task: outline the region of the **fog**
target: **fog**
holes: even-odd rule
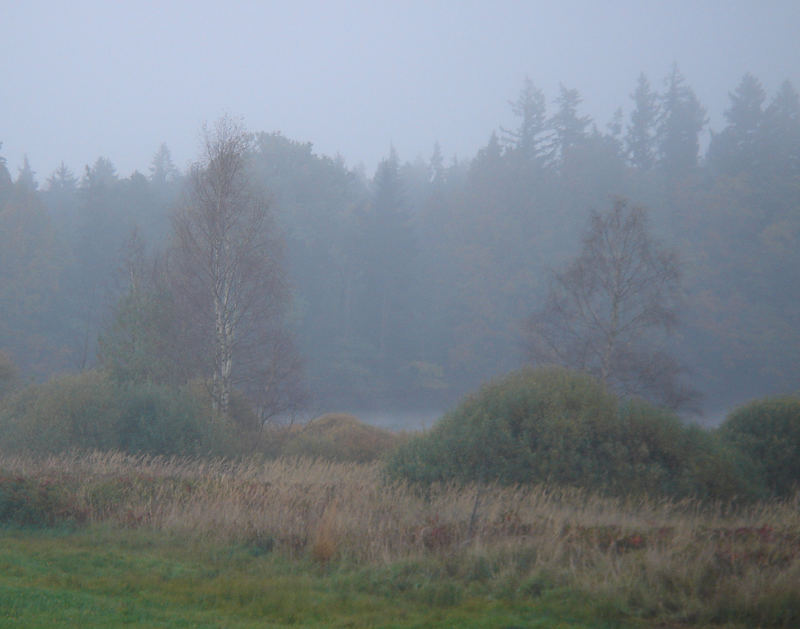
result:
[[[787,627],[800,610],[800,0],[134,0],[0,0],[0,606],[1,626],[535,626]]]
[[[733,406],[759,396],[798,391],[800,384],[800,100],[800,6],[795,2],[617,2],[446,2],[166,3],[15,3],[5,8],[0,34],[7,50],[0,73],[0,396],[20,385],[100,367],[118,381],[180,388],[201,380],[227,412],[242,395],[243,422],[347,410],[380,426],[420,428],[484,383],[522,365],[559,363],[591,372],[619,391],[717,425]],[[607,260],[588,244],[626,235],[602,232],[618,209],[644,260],[661,266],[627,304],[584,280]],[[217,228],[196,212],[223,174],[236,190],[226,245],[199,241]],[[236,296],[224,351],[209,346],[226,329],[218,286],[228,280],[203,263],[238,246]],[[230,141],[233,170],[215,173],[215,153]],[[633,335],[619,325],[619,309],[628,305]],[[583,306],[589,302],[595,323],[579,328]],[[610,304],[611,318],[596,316]]]
[[[199,125],[226,112],[243,117],[251,129],[282,132],[287,137],[310,143],[325,155],[341,154],[350,166],[363,165],[369,175],[392,144],[403,160],[428,155],[437,140],[446,158],[470,158],[497,127],[513,123],[507,105],[527,75],[552,99],[561,84],[581,91],[584,109],[602,129],[618,106],[630,110],[629,96],[638,73],[644,72],[657,88],[675,62],[708,110],[712,129],[721,125],[728,92],[746,71],[758,76],[769,94],[785,79],[800,85],[799,4],[791,1],[630,2],[612,2],[229,2],[54,3],[37,1],[5,3],[0,29],[6,52],[0,68],[0,142],[13,174],[26,154],[42,180],[63,162],[78,174],[100,155],[111,158],[121,175],[144,170],[160,144],[165,141],[181,169],[197,154]]]

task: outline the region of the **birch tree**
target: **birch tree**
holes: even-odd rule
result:
[[[265,197],[255,190],[248,176],[248,159],[252,137],[233,119],[224,116],[211,130],[204,128],[203,155],[190,169],[186,199],[173,216],[174,244],[173,259],[176,279],[175,294],[182,301],[187,324],[186,360],[196,361],[206,380],[215,411],[223,417],[228,417],[231,409],[231,396],[234,386],[248,392],[256,406],[263,405],[265,396],[275,394],[266,390],[274,381],[276,371],[290,377],[297,374],[286,366],[295,364],[288,336],[282,328],[282,315],[287,293],[279,262],[280,242],[274,235]]]
[[[694,399],[694,393],[679,383],[680,366],[665,349],[666,341],[676,326],[680,278],[678,261],[675,253],[662,247],[648,232],[646,212],[642,207],[631,207],[625,199],[616,199],[607,214],[593,213],[580,255],[563,270],[553,273],[549,296],[542,307],[528,321],[527,350],[532,362],[541,364],[554,363],[589,372],[604,383],[623,394],[638,395],[672,408],[684,406]]]

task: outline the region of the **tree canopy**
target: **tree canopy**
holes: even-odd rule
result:
[[[279,298],[261,306],[271,324],[257,333],[273,342],[269,351],[240,334],[240,388],[248,389],[245,365],[279,354],[294,358],[260,363],[257,387],[277,390],[304,363],[307,387],[320,405],[357,411],[369,406],[403,405],[442,408],[488,379],[526,363],[524,321],[547,304],[553,268],[563,275],[580,256],[587,215],[618,197],[629,199],[627,207],[647,207],[647,234],[683,261],[677,322],[672,335],[655,326],[642,331],[640,341],[686,365],[712,412],[732,401],[795,389],[800,361],[800,218],[800,101],[790,82],[769,90],[750,74],[731,87],[726,117],[715,125],[707,151],[705,107],[676,67],[662,83],[640,75],[619,97],[622,109],[602,131],[575,88],[545,95],[532,75],[510,99],[509,129],[485,130],[486,143],[473,155],[451,158],[441,146],[427,160],[388,152],[375,174],[348,167],[342,157],[320,155],[311,144],[264,131],[248,136],[241,174],[243,203],[268,202],[269,263],[282,272],[258,274],[280,285]],[[13,356],[22,380],[93,367],[108,356],[115,324],[120,357],[135,337],[140,348],[163,348],[151,371],[129,364],[136,375],[161,381],[165,372],[181,371],[180,381],[202,373],[213,382],[213,369],[195,353],[215,336],[213,315],[199,327],[191,323],[200,312],[214,312],[211,290],[202,308],[188,308],[190,281],[176,273],[202,267],[182,264],[170,220],[175,207],[198,206],[210,161],[202,159],[187,173],[174,167],[167,146],[155,146],[153,162],[134,174],[120,174],[108,156],[73,169],[64,164],[48,175],[36,173],[36,163],[8,164],[0,157],[0,350]],[[147,269],[135,295],[128,275],[119,273],[134,228],[146,246]],[[246,220],[235,230],[250,243]],[[139,330],[160,330],[151,338],[141,337]]]

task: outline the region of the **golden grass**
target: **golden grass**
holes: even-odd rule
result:
[[[312,420],[289,435],[283,446],[282,453],[288,456],[305,456],[311,458],[320,458],[338,461],[350,461],[363,463],[376,460],[397,446],[404,439],[401,435],[361,422],[353,415],[342,413],[327,413]]]
[[[0,472],[65,486],[75,506],[89,522],[144,528],[228,542],[250,544],[296,556],[310,556],[322,563],[332,560],[377,563],[436,557],[447,563],[451,573],[469,575],[478,560],[489,566],[489,574],[518,582],[522,592],[527,581],[544,574],[550,582],[576,587],[642,614],[688,620],[699,617],[720,619],[749,610],[792,607],[800,615],[800,507],[799,499],[744,506],[650,499],[611,499],[581,491],[544,486],[522,487],[435,486],[422,493],[402,484],[383,484],[379,464],[334,463],[300,458],[234,461],[151,457],[100,452],[46,457],[0,456]]]

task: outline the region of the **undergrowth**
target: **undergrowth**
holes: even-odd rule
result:
[[[732,626],[795,627],[800,619],[800,506],[798,499],[751,503],[635,498],[608,498],[592,492],[538,486],[459,485],[433,484],[424,491],[400,483],[385,484],[378,464],[333,463],[307,459],[243,460],[142,457],[97,452],[46,457],[0,456],[2,512],[5,524],[54,526],[64,522],[93,531],[114,531],[119,541],[164,537],[227,553],[229,561],[280,561],[295,566],[311,580],[316,573],[350,585],[359,596],[382,597],[398,595],[415,604],[461,609],[477,600],[504,601],[503,605],[525,605],[565,593],[587,601],[596,616],[615,621],[677,623],[692,626],[723,623]],[[239,595],[247,599],[255,590],[242,587]]]

